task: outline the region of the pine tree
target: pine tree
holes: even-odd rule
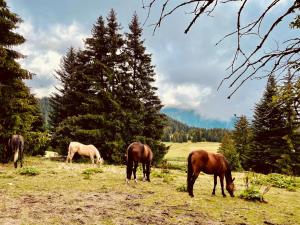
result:
[[[288,148],[285,140],[283,139],[284,133],[282,130],[285,124],[281,109],[277,106],[273,104],[274,97],[278,96],[278,90],[276,82],[273,76],[270,76],[268,80],[267,86],[263,96],[259,103],[255,106],[254,119],[252,124],[253,136],[253,140],[249,154],[250,159],[249,160],[249,165],[254,171],[259,172],[265,173],[276,172],[280,172],[280,168],[276,167],[276,162],[280,157]]]
[[[284,125],[282,128],[282,133],[284,134],[283,139],[287,142],[288,149],[281,154],[280,159],[277,160],[277,164],[282,168],[282,172],[289,173],[299,173],[299,165],[300,161],[299,154],[299,135],[296,130],[300,125],[300,119],[298,115],[298,111],[299,103],[296,96],[299,95],[299,89],[297,89],[297,83],[294,79],[290,71],[285,77],[283,85],[279,88],[279,96],[275,97],[274,104],[280,106],[284,120]]]
[[[235,148],[237,152],[239,155],[239,160],[241,164],[244,169],[248,169],[248,160],[250,147],[251,139],[251,132],[250,125],[246,117],[246,116],[243,115],[237,119],[234,125],[233,137]]]
[[[75,113],[74,104],[72,106],[72,102],[74,102],[74,96],[77,92],[75,83],[76,81],[76,53],[75,48],[71,47],[63,58],[61,62],[60,69],[56,71],[56,77],[59,81],[62,86],[61,88],[57,88],[58,93],[54,93],[50,100],[50,104],[52,109],[52,113],[50,115],[50,122],[52,129],[58,126],[60,122],[62,122],[66,117],[71,116]]]
[[[161,102],[156,93],[157,89],[151,84],[156,80],[154,79],[155,73],[151,60],[151,54],[146,53],[146,49],[144,46],[144,40],[142,40],[142,29],[139,23],[137,15],[134,14],[129,27],[130,32],[126,34],[126,46],[125,51],[128,64],[128,68],[126,73],[129,81],[129,86],[126,87],[129,98],[125,103],[136,113],[130,117],[139,123],[135,124],[139,126],[137,130],[143,130],[139,135],[143,137],[147,137],[145,141],[156,150],[153,155],[158,159],[166,153],[166,149],[164,145],[154,140],[159,140],[163,134],[163,129],[166,124],[166,119],[164,115],[159,112],[162,107]]]
[[[73,58],[70,51],[63,60],[61,68],[56,74],[63,85],[60,94],[55,95],[51,100],[54,106],[52,116],[53,123],[57,125],[53,137],[53,146],[58,148],[62,154],[66,154],[68,141],[74,140],[82,142],[87,144],[92,143],[100,150],[102,156],[109,162],[121,162],[127,145],[131,142],[139,140],[150,145],[153,150],[156,161],[162,158],[166,151],[166,147],[158,141],[161,137],[163,128],[162,123],[159,119],[162,117],[159,112],[161,105],[159,100],[155,94],[147,76],[154,77],[154,72],[150,55],[145,54],[145,49],[139,41],[140,47],[144,49],[138,57],[142,57],[147,59],[147,61],[140,61],[141,64],[137,66],[138,70],[136,75],[136,79],[133,79],[133,75],[130,65],[129,49],[123,36],[120,31],[121,27],[117,20],[115,10],[111,10],[105,23],[103,17],[99,17],[92,30],[92,36],[86,39],[85,45],[85,49],[77,52]],[[143,86],[142,94],[148,97],[142,96],[140,88],[132,89],[142,82],[148,86],[145,89]],[[140,70],[143,73],[148,73],[141,76]],[[152,69],[146,71],[145,67]],[[153,111],[153,115],[147,115]],[[146,137],[146,131],[150,133]],[[146,77],[149,81],[145,82]],[[129,43],[129,38],[126,42]]]
[[[41,132],[42,127],[41,116],[36,99],[30,93],[29,88],[25,86],[23,79],[31,79],[31,74],[26,70],[22,69],[20,65],[16,60],[23,57],[18,51],[12,50],[14,46],[19,45],[25,42],[24,37],[14,32],[20,22],[22,22],[21,18],[17,15],[9,10],[5,1],[0,0],[0,157],[2,161],[8,161],[11,153],[5,151],[5,146],[9,137],[13,134],[22,134],[27,142],[26,144],[26,148],[31,145],[31,131]]]
[[[218,150],[219,153],[223,154],[226,159],[229,163],[232,170],[236,170],[238,171],[242,169],[241,164],[239,158],[239,154],[236,149],[235,146],[234,142],[230,134],[229,133],[225,133],[222,139],[220,147]]]

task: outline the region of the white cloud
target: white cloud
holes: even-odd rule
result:
[[[41,88],[33,87],[29,88],[31,89],[31,93],[35,95],[37,98],[41,98],[47,96],[49,96],[49,92],[50,93],[56,92],[56,90],[54,86],[48,86],[50,87],[46,86],[48,87],[39,87]]]
[[[68,48],[72,46],[76,48],[81,48],[83,45],[83,41],[87,35],[83,32],[83,28],[74,22],[70,25],[56,24],[44,30],[36,29],[29,20],[29,21],[22,23],[16,31],[25,37],[26,41],[23,45],[16,47],[17,50],[27,57],[20,60],[22,67],[37,75],[27,84],[31,87],[32,91],[39,97],[49,96],[55,90],[54,86],[45,87],[45,84],[39,84],[40,79],[48,80],[48,86],[57,83],[53,75],[59,67],[62,56],[64,55]]]
[[[164,106],[167,107],[175,107],[183,109],[193,110],[198,112],[200,107],[208,98],[212,94],[212,90],[210,87],[206,87],[198,84],[187,83],[179,84],[174,84],[167,81],[163,75],[158,75],[157,78],[156,86],[158,86],[158,93]]]

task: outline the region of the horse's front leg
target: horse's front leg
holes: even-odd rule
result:
[[[143,173],[143,181],[146,181],[146,164],[144,163],[142,163]]]
[[[93,163],[94,165],[94,157],[91,153],[90,157],[92,165]]]
[[[137,183],[136,172],[138,166],[138,162],[136,162],[138,161],[134,162],[133,174],[135,182]]]
[[[224,191],[224,175],[223,175],[218,176],[220,177],[220,181],[222,193],[223,197],[226,197],[226,195]]]
[[[215,190],[217,183],[217,176],[218,175],[214,174],[214,186],[213,190],[212,195],[215,195]]]

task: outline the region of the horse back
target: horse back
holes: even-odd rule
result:
[[[148,145],[144,144],[144,158],[148,161],[152,161],[153,157],[153,153],[151,149]]]
[[[13,135],[10,141],[10,145],[12,146],[10,146],[14,152],[16,149],[20,149],[18,150],[23,151],[24,143],[24,139],[22,135]]]
[[[190,158],[192,166],[194,171],[198,171],[198,172],[202,171],[207,174],[220,174],[224,172],[225,168],[224,158],[222,154],[211,153],[204,150],[196,150],[198,151],[193,151]]]
[[[132,142],[134,143],[130,144],[127,150],[127,160],[133,161],[146,162],[151,161],[153,157],[153,154],[151,149],[148,145],[140,143],[141,142]]]

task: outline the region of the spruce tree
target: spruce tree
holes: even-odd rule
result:
[[[25,38],[14,31],[19,23],[22,22],[21,18],[17,15],[9,10],[4,0],[0,0],[0,157],[2,161],[8,161],[11,153],[7,152],[5,147],[8,139],[12,134],[22,134],[25,138],[26,142],[26,150],[31,144],[31,131],[41,132],[42,127],[41,116],[36,99],[34,97],[30,92],[29,88],[23,82],[24,79],[31,79],[31,73],[26,70],[21,68],[20,64],[16,60],[24,56],[12,48],[25,42]]]
[[[243,116],[238,117],[234,125],[234,129],[232,137],[234,141],[235,148],[239,156],[239,160],[241,164],[244,169],[248,169],[248,160],[250,147],[251,139],[251,132],[250,125],[246,117],[247,116],[241,115]]]
[[[229,133],[225,133],[222,139],[220,147],[217,152],[223,154],[226,159],[230,165],[231,169],[234,170],[241,170],[241,165],[239,157],[239,153],[238,153],[236,148],[235,147],[234,141],[230,134]]]
[[[249,154],[249,165],[254,171],[259,172],[265,173],[276,172],[280,172],[280,168],[276,165],[276,161],[281,158],[280,157],[288,148],[286,142],[283,138],[285,133],[282,131],[282,127],[284,127],[285,122],[280,107],[273,104],[274,97],[278,96],[278,90],[276,82],[273,76],[270,76],[268,80],[267,86],[262,98],[255,108],[254,117],[252,125],[253,135],[253,139],[251,147]]]
[[[139,135],[147,138],[143,138],[145,142],[146,142],[156,150],[154,153],[155,160],[160,159],[166,153],[166,149],[164,145],[156,140],[159,140],[163,134],[163,129],[166,124],[166,118],[160,111],[162,107],[161,102],[156,93],[157,89],[153,85],[155,74],[154,67],[151,61],[151,55],[147,53],[144,44],[144,40],[142,40],[142,30],[137,16],[135,13],[129,25],[129,33],[126,33],[126,46],[125,50],[128,64],[127,77],[129,74],[129,96],[130,106],[134,110],[135,114],[132,114],[134,120],[139,122],[135,124],[143,131]],[[125,104],[129,104],[128,100]]]
[[[56,71],[56,77],[59,81],[62,87],[57,89],[58,93],[54,93],[50,100],[50,104],[52,109],[52,113],[50,115],[50,123],[53,128],[57,127],[66,117],[71,116],[75,113],[74,106],[75,104],[72,105],[72,102],[79,102],[74,100],[74,96],[78,90],[76,90],[76,84],[75,86],[76,78],[76,53],[75,48],[71,47],[61,61],[60,69]]]
[[[93,27],[91,37],[86,39],[84,49],[77,52],[73,58],[70,51],[64,59],[60,70],[56,74],[63,85],[60,94],[55,95],[51,100],[53,105],[52,122],[57,125],[53,136],[53,146],[59,149],[62,154],[67,154],[67,143],[74,140],[88,144],[94,144],[100,151],[105,160],[112,162],[122,162],[125,151],[130,142],[139,140],[150,145],[154,152],[154,160],[157,161],[162,158],[166,151],[166,147],[158,141],[161,137],[163,129],[162,115],[160,113],[161,104],[155,93],[151,84],[154,76],[154,70],[151,64],[151,56],[145,53],[145,48],[139,40],[141,33],[137,35],[138,47],[144,50],[137,54],[138,60],[136,75],[132,70],[133,66],[129,52],[135,52],[134,47],[130,47],[131,39],[125,39],[121,32],[121,26],[118,22],[115,11],[111,9],[106,21],[100,16]]]
[[[299,101],[296,96],[299,95],[299,90],[297,87],[297,82],[294,80],[290,70],[289,73],[285,76],[283,84],[279,90],[279,96],[274,100],[274,104],[279,105],[281,109],[284,120],[284,125],[282,128],[282,133],[284,134],[283,138],[286,142],[288,147],[281,155],[279,160],[277,160],[277,163],[284,173],[299,173],[299,165],[300,161],[299,154],[299,134],[296,129],[300,126],[300,119],[298,113]]]

